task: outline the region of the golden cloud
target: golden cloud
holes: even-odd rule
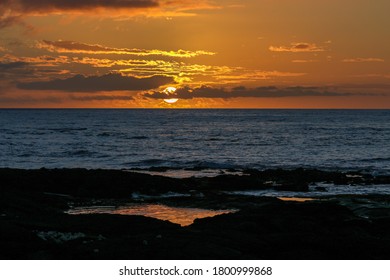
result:
[[[189,84],[193,85],[208,84],[216,84],[220,85],[235,84],[246,82],[255,82],[261,80],[267,80],[288,77],[297,77],[307,75],[305,73],[253,70],[242,67],[194,64],[171,60],[125,59],[114,59],[90,57],[73,57],[62,55],[57,56],[53,55],[43,55],[35,57],[19,57],[9,54],[0,57],[0,62],[5,63],[3,67],[11,68],[8,72],[8,76],[13,75],[16,81],[22,82],[46,81],[55,78],[66,77],[71,78],[71,75],[77,74],[77,64],[82,65],[88,65],[94,68],[103,68],[108,69],[100,74],[119,74],[139,78],[149,78],[155,76],[163,76],[169,78],[174,82],[178,84]],[[94,69],[86,70],[81,74],[90,75],[97,72]]]
[[[349,63],[354,63],[371,62],[384,62],[385,60],[381,58],[351,58],[349,59],[343,59],[342,62]]]
[[[19,57],[9,54],[7,54],[1,57],[0,58],[0,62],[21,62],[35,65],[36,66],[48,67],[61,65],[70,63],[72,61],[66,56],[48,56],[46,55],[34,57]]]
[[[309,63],[318,62],[318,60],[308,60],[302,59],[298,59],[296,60],[292,60],[292,63]]]
[[[71,41],[52,41],[44,40],[36,43],[36,47],[41,49],[45,49],[51,52],[64,53],[71,53],[94,54],[112,54],[123,55],[146,56],[162,56],[182,58],[190,58],[203,55],[215,55],[215,52],[203,51],[204,50],[190,51],[186,50],[168,51],[155,49],[151,50],[140,49],[116,48],[108,47],[97,44],[88,44]]]
[[[283,77],[298,77],[306,75],[307,73],[288,72],[276,71],[272,71],[250,70],[241,68],[237,68],[233,73],[227,75],[223,75],[217,76],[217,79],[226,83],[249,82],[253,82],[261,80],[269,80],[274,78]]]
[[[270,46],[269,49],[270,51],[277,52],[321,52],[326,50],[322,47],[320,47],[313,43],[308,43],[300,42],[298,43],[291,43],[290,46]]]

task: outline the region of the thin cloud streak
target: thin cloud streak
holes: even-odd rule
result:
[[[292,60],[292,63],[309,63],[320,62],[317,60],[310,60],[298,59],[296,60]]]
[[[44,40],[37,43],[36,48],[45,49],[51,52],[64,53],[70,53],[93,54],[112,54],[123,55],[146,56],[162,56],[182,58],[190,58],[202,55],[214,55],[217,53],[201,50],[194,51],[182,50],[182,49],[175,51],[167,51],[155,49],[151,50],[140,49],[116,48],[106,47],[101,45],[95,44],[89,44],[81,43],[73,41],[52,41]]]
[[[381,58],[351,58],[349,59],[343,59],[342,62],[347,63],[356,63],[373,62],[385,62],[385,60]]]
[[[23,63],[32,65],[36,66],[49,67],[57,66],[71,63],[72,61],[69,57],[65,56],[51,56],[45,55],[34,57],[18,57],[14,55],[8,54],[5,55],[1,57],[0,58],[0,63],[15,63],[19,62],[19,63],[23,62]]]
[[[225,83],[250,82],[254,82],[264,80],[269,80],[279,78],[292,78],[304,76],[308,73],[289,72],[275,71],[271,71],[251,70],[237,67],[234,72],[224,75],[220,75],[216,76],[216,79],[221,82],[227,84]]]
[[[270,51],[275,52],[322,52],[326,50],[322,47],[318,46],[314,43],[310,43],[300,42],[298,43],[291,43],[290,46],[270,46],[269,49]]]

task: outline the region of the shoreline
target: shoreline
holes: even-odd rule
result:
[[[308,195],[310,185],[317,182],[327,182],[337,185],[390,186],[390,176],[377,176],[356,172],[332,172],[310,169],[282,170],[244,170],[243,175],[223,174],[213,177],[195,178],[174,178],[117,170],[53,169],[39,169],[31,170],[0,168],[0,222],[1,226],[0,259],[389,259],[390,239],[388,235],[390,228],[390,195],[374,194],[325,195],[323,198],[298,202],[275,197],[251,196],[234,193],[234,191],[255,191],[269,189],[276,192],[292,191]],[[81,206],[111,206],[116,208],[129,205],[161,205],[173,208],[189,208],[219,210],[236,209],[239,211],[196,220],[186,226],[159,219],[142,216],[102,214],[74,215],[65,214],[69,209]]]

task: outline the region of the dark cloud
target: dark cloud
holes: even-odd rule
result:
[[[0,63],[0,71],[8,71],[10,70],[24,68],[29,65],[28,63],[19,61],[18,62]]]
[[[28,79],[41,79],[49,76],[47,75],[60,77],[67,72],[66,70],[45,68],[41,67],[41,62],[49,62],[54,66],[54,62],[50,61],[50,59],[46,57],[35,58],[37,59],[31,58],[19,58],[21,60],[0,62],[0,81],[6,82],[12,84],[18,81],[22,81]],[[18,58],[12,57],[12,59],[18,59]],[[0,56],[0,61],[2,59]]]
[[[128,76],[123,76],[119,74],[109,74],[101,76],[92,76],[86,77],[81,75],[77,75],[66,79],[58,79],[47,81],[20,83],[16,86],[21,89],[32,90],[55,90],[73,92],[88,92],[111,91],[134,90],[146,90],[153,89],[165,84],[172,83],[173,79],[169,77],[161,76],[154,76],[147,78],[139,78]]]
[[[15,61],[17,62],[6,62],[0,63],[0,79],[6,80],[10,81],[16,78],[24,78],[33,76],[35,72],[35,70],[31,68],[29,63],[20,61]]]
[[[22,20],[24,15],[30,15],[64,12],[89,12],[99,10],[125,9],[128,10],[158,7],[160,3],[156,0],[0,0],[0,29],[16,24],[20,24],[25,25]]]
[[[28,25],[23,21],[26,16],[38,16],[54,14],[97,15],[112,18],[116,18],[123,17],[127,18],[139,15],[156,17],[175,16],[193,16],[195,10],[215,9],[220,8],[208,0],[198,0],[196,1],[184,0],[92,0],[0,0],[0,29],[17,23],[33,30],[33,27]]]
[[[234,89],[229,90],[222,88],[214,88],[206,86],[203,86],[198,88],[193,89],[186,87],[179,89],[174,93],[170,94],[155,91],[150,93],[146,93],[144,96],[148,98],[158,99],[177,98],[182,99],[205,98],[222,98],[226,99],[231,98],[271,98],[295,97],[308,96],[348,96],[353,94],[347,93],[333,91],[329,91],[325,88],[313,87],[301,87],[299,86],[295,87],[279,88],[271,86],[269,87],[247,88],[242,86],[233,88]]]
[[[158,1],[154,0],[34,0],[36,1],[28,0],[3,0],[1,5],[10,9],[16,10],[22,12],[49,12],[59,10],[87,10],[101,8],[115,9],[126,8],[126,9],[133,8],[141,8],[154,7],[158,6]]]
[[[4,16],[3,11],[2,13],[1,5],[0,8],[0,29],[5,28],[12,25],[19,23],[20,23],[20,16]]]
[[[310,48],[310,45],[306,43],[300,43],[298,44],[297,44],[293,47],[296,49],[300,49],[305,50]]]

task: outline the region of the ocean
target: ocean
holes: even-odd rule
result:
[[[41,168],[82,168],[123,169],[161,167],[176,169],[192,168],[218,170],[254,168],[258,169],[279,168],[314,168],[326,170],[353,170],[378,174],[390,174],[390,110],[216,110],[116,109],[1,109],[0,114],[0,167],[32,169]]]

